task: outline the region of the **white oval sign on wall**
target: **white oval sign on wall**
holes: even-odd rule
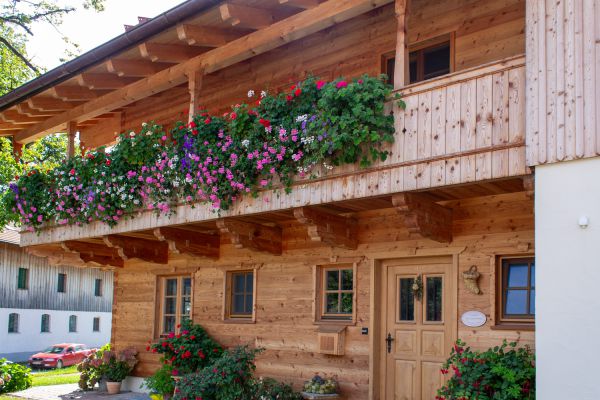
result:
[[[463,313],[461,319],[462,323],[466,326],[471,327],[478,327],[482,326],[486,323],[487,319],[486,315],[479,311],[468,311]]]

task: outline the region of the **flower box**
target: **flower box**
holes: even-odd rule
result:
[[[303,399],[311,400],[324,399],[339,399],[341,398],[339,394],[321,394],[315,393],[301,392]]]

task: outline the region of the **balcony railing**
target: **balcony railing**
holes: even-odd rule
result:
[[[364,198],[420,189],[525,175],[527,171],[525,160],[525,60],[522,55],[405,87],[400,92],[407,107],[403,110],[395,104],[389,104],[395,116],[396,135],[394,143],[389,146],[390,155],[385,161],[376,163],[368,168],[361,168],[357,165],[347,165],[330,170],[316,170],[316,177],[298,179],[290,194],[279,189],[265,190],[257,199],[249,196],[235,202],[229,210],[216,214],[207,206],[192,207],[188,205],[177,206],[175,215],[156,217],[152,211],[141,211],[135,218],[122,221],[112,228],[98,221],[82,227],[48,227],[37,233],[25,232],[22,236],[22,245],[32,245],[99,236],[216,219],[222,217],[262,213],[347,200]]]

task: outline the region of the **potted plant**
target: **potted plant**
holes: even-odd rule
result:
[[[137,351],[131,347],[122,351],[117,354],[113,352],[105,352],[104,357],[108,359],[106,373],[107,382],[106,382],[108,394],[118,394],[120,391],[122,382],[129,374],[137,363]]]
[[[309,381],[305,382],[304,389],[302,395],[304,399],[339,399],[338,389],[338,385],[337,381],[333,378],[323,378],[318,373]]]

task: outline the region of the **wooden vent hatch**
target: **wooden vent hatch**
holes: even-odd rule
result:
[[[318,352],[322,354],[326,354],[339,356],[344,355],[345,341],[345,326],[320,326],[318,332]]]

